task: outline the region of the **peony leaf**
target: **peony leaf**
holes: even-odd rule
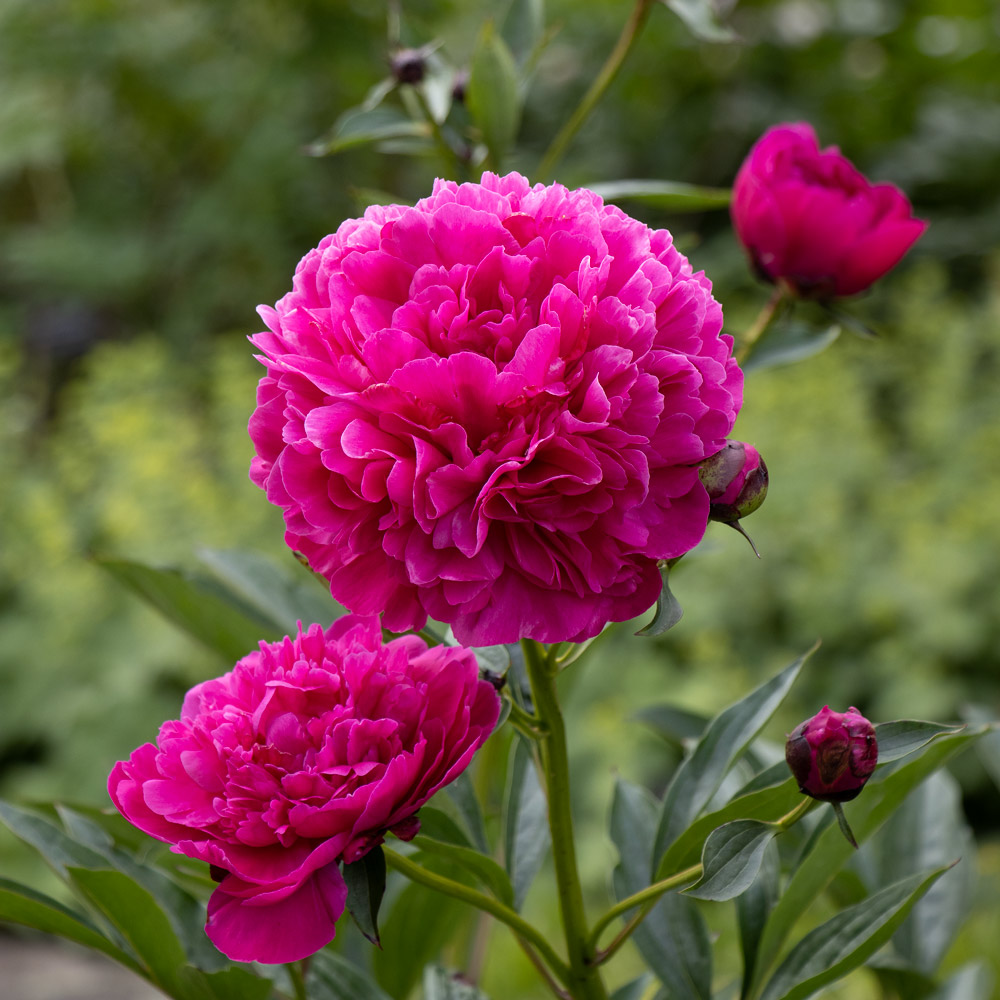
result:
[[[326,156],[359,146],[381,141],[402,138],[427,138],[430,134],[430,126],[425,122],[415,121],[396,107],[377,106],[372,108],[353,108],[341,115],[329,133],[306,147],[305,152],[312,156]]]
[[[766,924],[760,946],[760,954],[754,989],[759,991],[763,979],[773,965],[795,923],[854,853],[835,825],[826,825],[810,843],[810,849],[792,875]],[[914,788],[932,772],[987,730],[966,730],[959,732],[942,733],[923,748],[915,758],[903,761],[897,766],[877,770],[860,797],[844,806],[859,845],[863,843],[880,828]]]
[[[454,805],[471,837],[472,845],[483,854],[490,854],[484,818],[469,772],[464,772],[442,790]]]
[[[121,583],[138,594],[176,625],[203,643],[231,664],[255,649],[261,639],[275,641],[284,634],[282,627],[268,615],[264,615],[216,581],[173,568],[158,568],[127,560],[96,558],[96,562]]]
[[[706,840],[702,856],[703,875],[695,885],[685,890],[685,894],[704,900],[723,901],[737,897],[748,889],[758,874],[768,845],[779,830],[775,825],[755,820],[737,820],[717,828]]]
[[[881,765],[901,758],[920,749],[942,734],[956,734],[967,728],[963,725],[950,725],[914,720],[899,720],[877,724],[875,727],[878,746],[878,764]]]
[[[741,363],[744,372],[757,371],[798,362],[820,353],[834,343],[840,335],[841,327],[837,324],[816,325],[802,320],[793,320],[786,317],[774,322],[756,344],[746,360]]]
[[[661,591],[656,603],[653,619],[635,634],[639,636],[652,637],[661,635],[673,628],[681,619],[683,611],[679,603],[670,590],[668,580],[671,564],[670,560],[660,560],[657,565],[661,576],[662,584]]]
[[[927,1000],[989,1000],[993,995],[993,978],[985,961],[978,960],[969,963],[959,969],[945,981],[940,988],[927,998]]]
[[[590,188],[607,202],[617,204],[623,201],[636,201],[649,206],[672,212],[697,212],[728,207],[731,199],[731,189],[707,187],[680,182],[634,179],[629,179],[595,184]]]
[[[733,42],[738,38],[733,31],[719,23],[710,0],[660,0],[677,15],[697,38],[713,42]]]
[[[652,978],[647,972],[620,987],[611,995],[610,1000],[643,1000],[647,995],[648,988]]]
[[[545,33],[545,10],[544,0],[513,0],[509,7],[501,28],[501,34],[511,53],[519,66],[523,67],[531,58],[541,43]]]
[[[471,59],[466,101],[470,114],[480,130],[489,153],[489,168],[499,171],[505,152],[515,138],[519,127],[521,114],[521,98],[516,63],[504,40],[497,32],[492,22],[487,22],[482,28]]]
[[[462,980],[458,974],[451,973],[439,964],[432,964],[425,967],[423,977],[423,1000],[488,1000],[488,996],[472,984]]]
[[[333,599],[325,585],[295,560],[289,559],[280,566],[263,554],[247,550],[227,550],[203,548],[197,551],[198,559],[227,591],[251,607],[263,620],[272,622],[284,634],[293,634],[300,620],[305,626],[319,622],[324,628],[347,611]]]
[[[656,732],[670,743],[680,748],[690,741],[697,740],[702,734],[709,720],[703,715],[673,705],[665,704],[649,706],[636,713],[636,718],[652,727]]]
[[[525,740],[519,736],[514,739],[503,813],[504,851],[506,865],[513,887],[515,908],[520,910],[529,889],[543,862],[551,844],[546,798],[534,767],[531,752]]]
[[[392,1000],[363,970],[343,956],[328,949],[323,949],[311,957],[306,979],[307,993],[310,1000]]]
[[[420,851],[444,857],[470,874],[492,892],[494,896],[509,906],[514,904],[514,894],[512,884],[505,870],[491,858],[474,849],[438,841],[419,833],[411,842]]]
[[[653,871],[661,871],[660,861],[669,847],[691,824],[709,801],[727,772],[779,706],[812,649],[773,678],[715,717],[709,724],[690,755],[679,766],[667,791],[654,844]]]
[[[344,863],[342,872],[347,888],[346,907],[363,935],[373,944],[380,947],[380,940],[378,928],[378,915],[386,885],[386,865],[382,848],[379,846],[372,849],[354,863]]]
[[[132,957],[107,938],[88,918],[66,907],[57,901],[28,887],[4,878],[0,878],[0,920],[18,924],[61,937],[102,953],[137,973],[141,973],[141,968]]]
[[[804,1000],[826,985],[842,977],[860,965],[890,938],[912,907],[952,865],[947,865],[928,872],[920,873],[893,884],[861,902],[842,911],[801,939],[784,960],[761,994],[761,1000]]]
[[[765,850],[760,870],[748,890],[736,898],[736,906],[741,948],[743,957],[743,972],[741,996],[745,996],[752,981],[761,937],[768,917],[779,896],[781,871],[780,859],[775,841],[771,839]]]
[[[470,848],[474,847],[470,834],[459,821],[461,818],[456,807],[446,797],[440,796],[433,801],[442,805],[448,803],[454,813],[430,806],[423,806],[419,811],[420,833],[438,841]]]
[[[671,1000],[707,1000],[711,995],[712,961],[711,945],[703,918],[692,900],[670,893],[660,898],[634,932],[633,940],[647,963],[668,989]],[[620,861],[614,872],[613,883],[617,898],[622,899],[648,886],[648,859],[657,823],[657,802],[641,787],[619,780],[616,784],[611,813],[610,833],[619,853]]]

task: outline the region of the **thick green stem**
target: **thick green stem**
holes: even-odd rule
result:
[[[760,336],[764,333],[777,314],[779,308],[786,299],[786,289],[779,284],[750,327],[740,339],[738,348],[735,352],[735,357],[738,363],[743,364],[748,358]]]
[[[647,18],[652,5],[652,0],[636,0],[635,6],[615,46],[602,68],[570,117],[557,134],[542,159],[537,170],[537,180],[548,180],[571,141],[613,81],[636,41]]]
[[[555,683],[557,667],[540,644],[531,640],[522,640],[535,713],[543,731],[536,737],[542,776],[548,802],[548,815],[559,905],[570,968],[569,994],[576,1000],[607,1000],[607,992],[593,960],[576,855],[570,796],[569,764],[564,721],[558,700]]]
[[[542,934],[515,911],[497,900],[475,889],[424,868],[408,858],[388,848],[382,847],[387,865],[413,881],[467,903],[493,916],[510,927],[518,937],[529,943],[545,961],[559,979],[568,984],[570,971]]]

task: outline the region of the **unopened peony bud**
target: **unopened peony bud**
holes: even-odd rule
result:
[[[396,81],[402,84],[418,84],[423,80],[426,72],[426,55],[424,49],[403,48],[394,53],[391,60],[391,72]]]
[[[836,803],[850,801],[858,795],[874,770],[878,759],[878,750],[874,726],[852,706],[843,714],[824,707],[817,715],[797,726],[788,738],[786,745],[786,761],[802,792],[819,800]]]
[[[702,462],[699,468],[699,476],[709,495],[711,501],[709,519],[729,523],[733,523],[757,510],[765,499],[768,487],[768,475],[766,464],[753,446],[737,441],[729,441],[719,452]]]

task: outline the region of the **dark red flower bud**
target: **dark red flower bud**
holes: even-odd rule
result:
[[[843,714],[825,707],[817,715],[797,726],[788,738],[786,745],[786,761],[802,792],[819,800],[837,803],[849,801],[857,796],[875,769],[879,757],[874,726],[852,706]]]
[[[721,450],[701,463],[699,467],[699,476],[709,495],[711,501],[709,519],[729,523],[733,523],[754,512],[764,502],[768,487],[768,474],[766,465],[754,446],[737,441],[729,441]]]
[[[427,63],[425,50],[421,49],[404,48],[395,52],[391,59],[391,73],[400,84],[418,84],[424,79]]]

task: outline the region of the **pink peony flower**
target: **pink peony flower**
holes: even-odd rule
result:
[[[800,296],[822,298],[853,295],[864,290],[894,266],[924,231],[927,223],[912,217],[911,205],[903,193],[891,184],[871,184],[834,146],[820,151],[814,129],[804,122],[773,126],[759,139],[740,168],[734,185],[731,212],[736,231],[758,271],[769,280],[786,282]]]
[[[844,713],[833,712],[827,705],[816,715],[797,726],[787,739],[786,760],[803,793],[822,801],[843,802],[855,799],[877,766],[878,750],[874,726],[853,706]]]
[[[742,402],[742,374],[731,356],[731,339],[720,335],[722,314],[703,273],[694,274],[665,231],[652,231],[589,191],[530,184],[521,175],[484,175],[480,185],[437,181],[432,195],[415,206],[374,207],[344,224],[299,263],[291,293],[260,313],[271,330],[251,338],[267,368],[249,428],[257,453],[250,476],[285,513],[286,541],[329,581],[333,596],[356,612],[383,613],[383,626],[396,632],[421,627],[429,616],[452,625],[460,642],[484,646],[529,637],[543,641],[582,640],[648,609],[662,589],[656,560],[680,556],[701,541],[710,507],[696,464],[722,447]]]
[[[466,767],[498,721],[499,699],[490,683],[480,680],[474,654],[462,648],[429,648],[415,635],[382,644],[378,619],[346,616],[324,630],[318,625],[246,655],[228,674],[195,686],[185,697],[180,719],[163,724],[156,744],[144,744],[111,771],[108,788],[115,805],[131,823],[185,855],[207,861],[221,881],[208,903],[207,934],[221,951],[234,960],[282,963],[309,956],[331,940],[346,901],[346,887],[337,862],[353,862],[381,842],[387,829],[408,840],[418,830],[417,809]]]

